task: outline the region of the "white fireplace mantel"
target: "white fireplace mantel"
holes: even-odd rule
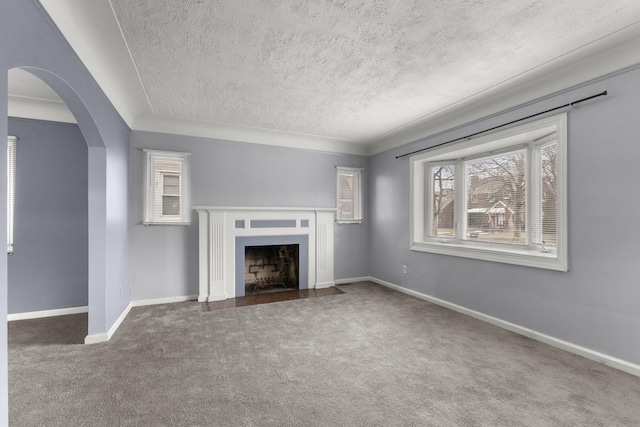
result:
[[[236,237],[284,236],[305,235],[308,240],[308,283],[305,287],[312,289],[324,288],[334,286],[334,246],[333,227],[336,208],[263,207],[196,206],[192,208],[198,212],[199,222],[199,302],[222,300],[235,297],[235,253]]]

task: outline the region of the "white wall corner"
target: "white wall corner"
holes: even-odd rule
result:
[[[129,303],[111,327],[106,333],[102,333],[92,334],[86,336],[84,342],[86,344],[94,344],[109,341],[115,333],[126,317],[130,311],[134,304]]]

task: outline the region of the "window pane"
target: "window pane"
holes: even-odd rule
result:
[[[173,175],[163,174],[163,195],[170,195],[179,196],[180,192],[180,177],[177,175]]]
[[[445,165],[443,166],[432,166],[430,171],[432,186],[432,210],[433,214],[432,218],[431,233],[432,236],[446,236],[450,237],[454,236],[454,181],[455,169],[453,165]]]
[[[522,245],[526,244],[525,209],[525,152],[516,152],[483,159],[466,163],[467,199],[467,238],[476,241]]]
[[[355,181],[353,174],[339,173],[338,176],[338,219],[354,219]]]
[[[7,253],[13,253],[14,235],[14,221],[15,199],[15,187],[16,165],[16,137],[8,137],[7,166]]]
[[[180,196],[162,196],[162,215],[180,215]]]
[[[555,246],[557,241],[556,237],[557,233],[556,228],[556,188],[557,166],[556,160],[557,156],[557,142],[543,147],[540,151],[541,159],[540,158],[541,172],[541,187],[542,195],[540,216],[542,224],[542,239],[545,244]]]

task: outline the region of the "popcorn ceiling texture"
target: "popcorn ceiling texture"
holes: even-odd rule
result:
[[[185,0],[146,1],[110,0],[141,78],[154,114],[160,116],[316,135],[348,140],[367,140],[388,132],[585,45],[639,19],[640,3],[636,0],[509,1],[493,0],[456,1],[452,2],[415,0],[375,1],[354,0],[276,1],[244,0],[229,1]]]

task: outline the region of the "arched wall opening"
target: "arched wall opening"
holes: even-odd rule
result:
[[[62,100],[75,118],[79,129],[86,143],[86,195],[81,196],[86,200],[87,211],[86,222],[86,256],[87,304],[89,313],[86,343],[92,334],[104,334],[106,322],[105,309],[106,263],[106,151],[104,142],[95,122],[85,105],[74,90],[65,82],[55,74],[41,68],[24,66],[19,68],[32,74],[48,85]],[[47,221],[46,212],[42,212],[41,221]],[[61,244],[59,250],[63,251],[67,249]]]

